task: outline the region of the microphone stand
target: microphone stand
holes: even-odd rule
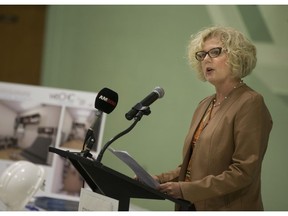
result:
[[[86,136],[84,140],[84,143],[83,148],[80,154],[84,157],[87,158],[85,157],[93,158],[92,154],[90,152],[90,145],[91,147],[95,144],[96,140],[94,136],[94,134],[93,130],[89,128],[86,134]],[[84,146],[89,146],[89,148],[84,149]]]
[[[135,107],[136,110],[136,107],[138,112],[137,112],[134,118],[134,122],[125,130],[121,132],[108,141],[103,147],[100,152],[96,160],[96,162],[101,163],[102,158],[104,154],[104,153],[109,146],[115,141],[124,135],[130,132],[136,125],[141,119],[143,116],[144,115],[149,115],[151,112],[149,107],[147,106],[142,106],[140,103],[139,106]]]
[[[92,126],[88,129],[85,137],[83,147],[81,153],[80,151],[80,155],[86,158],[88,157],[92,159],[94,159],[92,153],[91,155],[90,151],[96,142],[96,137],[98,136],[93,129],[94,129],[97,121],[98,120],[102,118],[102,112],[103,111],[99,110],[95,112],[96,119]]]

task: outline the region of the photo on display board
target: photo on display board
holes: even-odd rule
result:
[[[55,146],[55,142],[57,133],[61,107],[53,105],[49,105],[42,103],[38,103],[23,101],[25,102],[0,99],[0,112],[2,116],[2,120],[0,123],[0,159],[15,161],[22,160],[27,160],[33,163],[52,166],[52,157],[50,157],[48,150],[49,146]]]

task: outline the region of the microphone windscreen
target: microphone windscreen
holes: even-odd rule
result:
[[[118,100],[118,94],[114,91],[108,88],[102,88],[104,89],[100,90],[96,97],[95,102],[95,108],[108,114],[112,112],[115,108],[117,106]]]
[[[152,90],[157,93],[160,99],[161,98],[164,96],[165,92],[163,88],[158,86],[154,88],[156,89]]]

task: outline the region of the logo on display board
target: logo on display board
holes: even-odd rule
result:
[[[55,94],[50,94],[50,99],[53,99],[59,101],[65,101],[74,102],[75,98],[75,94],[71,93],[68,93],[63,92]]]

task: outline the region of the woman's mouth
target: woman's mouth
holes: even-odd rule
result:
[[[213,73],[214,69],[210,67],[207,67],[205,72],[207,76],[208,75],[209,75]]]

